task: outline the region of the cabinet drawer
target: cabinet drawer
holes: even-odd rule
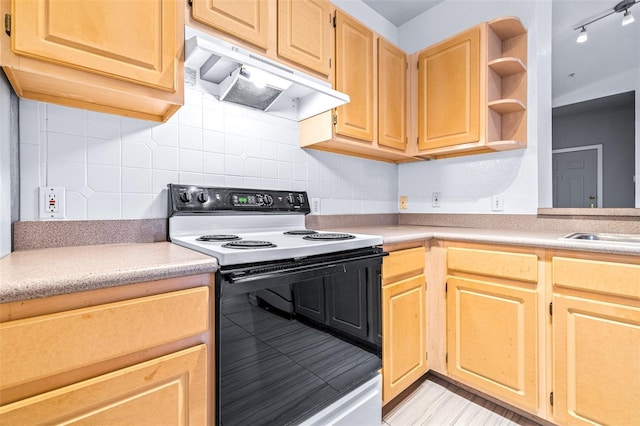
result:
[[[554,285],[564,287],[640,299],[640,265],[569,258],[559,257],[554,257],[552,261],[552,277]]]
[[[457,271],[502,278],[512,279],[529,282],[537,283],[538,279],[538,256],[534,254],[529,254],[473,249],[450,247],[447,252],[447,268],[451,271]]]
[[[205,332],[209,326],[209,291],[208,286],[174,292],[18,320],[0,324],[0,376],[2,380],[0,389],[4,389],[48,376],[61,373],[143,350]]]
[[[47,424],[107,424],[154,425],[165,424],[184,425],[191,424],[198,425],[205,424],[207,416],[206,399],[207,356],[205,344],[191,348],[100,376],[0,407],[0,423],[8,425]]]
[[[422,247],[402,250],[391,252],[388,256],[383,259],[382,275],[383,283],[386,284],[397,280],[399,277],[419,274],[423,273],[425,265],[425,248]]]

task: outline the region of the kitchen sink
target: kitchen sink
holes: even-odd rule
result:
[[[612,242],[625,243],[633,243],[640,244],[640,234],[622,234],[600,233],[573,233],[560,238],[565,239],[584,240],[593,241]]]

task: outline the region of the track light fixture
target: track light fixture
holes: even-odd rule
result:
[[[586,29],[583,26],[582,29],[578,36],[576,40],[577,43],[583,43],[587,41],[588,37]]]
[[[601,15],[589,21],[576,26],[573,30],[581,29],[581,30],[576,40],[577,43],[583,43],[587,41],[587,34],[586,27],[591,24],[604,18],[615,13],[625,12],[622,21],[622,26],[628,25],[634,22],[634,18],[629,10],[633,5],[640,2],[640,0],[622,0],[611,9],[606,11]]]

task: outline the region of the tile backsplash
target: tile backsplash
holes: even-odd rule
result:
[[[397,213],[398,165],[299,148],[299,123],[232,104],[219,102],[212,96],[188,89],[185,96],[185,105],[166,123],[162,124],[20,99],[20,220],[38,220],[38,187],[43,186],[57,186],[66,188],[66,219],[134,219],[167,217],[166,184],[175,183],[301,190],[307,190],[310,198],[321,198],[321,214]]]

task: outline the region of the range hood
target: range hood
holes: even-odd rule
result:
[[[254,53],[208,35],[189,27],[185,27],[185,83],[215,96],[218,100],[230,102],[257,109],[281,117],[297,121],[303,120],[349,102],[349,95],[333,90],[328,83],[260,56]]]

